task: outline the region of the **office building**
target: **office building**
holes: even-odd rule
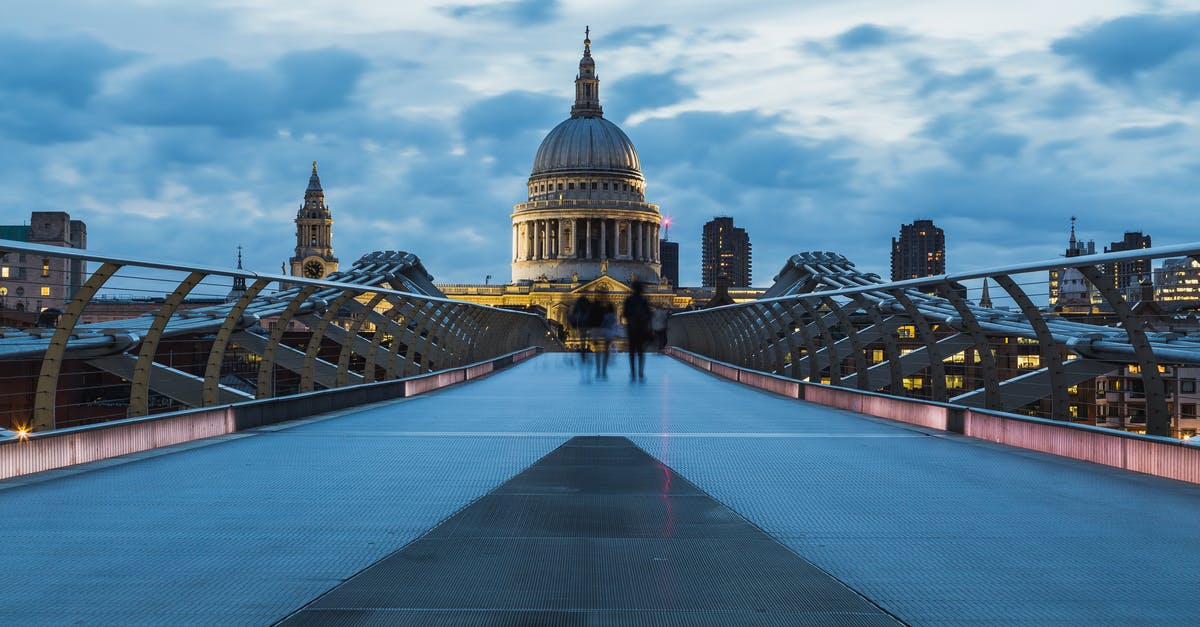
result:
[[[724,276],[729,279],[728,287],[750,287],[752,275],[752,252],[749,238],[745,230],[734,226],[732,217],[723,216],[715,218],[704,225],[702,237],[702,285],[708,287],[717,285],[717,277]]]

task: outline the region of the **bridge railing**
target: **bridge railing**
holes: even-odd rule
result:
[[[856,271],[852,263],[834,253],[805,253],[793,256],[763,300],[673,315],[668,340],[678,347],[719,361],[802,381],[1146,432],[1155,435],[1190,435],[1200,429],[1196,415],[1200,369],[1200,330],[1195,313],[1168,311],[1179,302],[1157,299],[1148,280],[1151,260],[1181,258],[1175,266],[1200,278],[1200,243],[1124,252],[1084,256],[893,282]],[[1136,276],[1126,281],[1130,267],[1143,268],[1146,280]],[[1188,296],[1182,288],[1169,294]]]
[[[475,305],[412,290],[432,285],[414,257],[401,253],[376,253],[362,258],[352,269],[324,280],[102,255],[89,251],[0,240],[0,430],[39,431],[191,408],[205,407],[423,375],[554,342],[543,318],[536,315]]]

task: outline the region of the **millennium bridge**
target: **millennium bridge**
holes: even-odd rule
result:
[[[1200,244],[1071,258],[888,283],[834,253],[794,255],[761,300],[672,315],[666,347],[647,361],[647,381],[630,381],[617,357],[599,377],[592,362],[563,350],[562,331],[537,313],[491,308],[443,298],[416,256],[376,252],[324,280],[104,256],[84,251],[0,241],[0,254],[61,260],[86,268],[60,312],[4,312],[0,352],[0,624],[652,624],[675,625],[838,624],[1195,624],[1200,552],[1186,525],[1200,518],[1200,448],[1183,439],[1199,427],[1184,384],[1200,369],[1200,336],[1194,320],[1169,316],[1114,286],[1108,267],[1122,261],[1200,256]],[[1043,305],[1048,271],[1074,273],[1099,299],[1087,312],[1048,311]]]

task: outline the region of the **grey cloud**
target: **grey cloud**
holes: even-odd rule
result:
[[[1012,158],[1018,156],[1028,142],[1027,138],[1018,134],[1001,131],[995,121],[986,116],[957,113],[937,116],[925,125],[921,134],[936,141],[943,150],[963,167],[977,168],[991,158]]]
[[[1109,137],[1116,140],[1139,140],[1159,138],[1178,134],[1187,128],[1187,125],[1178,121],[1157,125],[1142,125],[1128,126],[1117,130],[1109,134]]]
[[[70,108],[81,108],[97,93],[101,77],[107,72],[124,65],[136,56],[131,53],[115,49],[91,37],[81,35],[44,39],[33,39],[14,33],[2,33],[0,37],[0,89],[7,93],[24,92],[49,97]]]
[[[212,58],[152,69],[137,77],[126,91],[114,96],[106,103],[117,119],[127,123],[157,126],[208,126],[232,136],[260,134],[272,131],[294,114],[335,109],[345,106],[367,66],[365,59],[355,53],[336,48],[287,54],[266,70],[236,68],[224,60]]]
[[[606,114],[612,117],[624,118],[640,110],[647,110],[672,105],[695,97],[696,93],[693,88],[680,82],[676,74],[667,73],[645,73],[626,76],[614,82],[608,88],[602,88],[601,94]]]
[[[867,49],[876,48],[910,39],[910,37],[899,30],[882,27],[871,23],[864,23],[843,32],[834,38],[837,48],[843,51],[857,51]]]
[[[928,59],[918,59],[908,63],[906,68],[909,72],[919,83],[916,93],[918,97],[927,98],[943,92],[957,92],[978,86],[992,83],[996,78],[995,70],[989,67],[981,67],[971,68],[959,73],[945,73],[937,71]]]
[[[1044,117],[1052,119],[1066,119],[1078,116],[1086,112],[1092,108],[1094,98],[1090,95],[1077,84],[1072,83],[1060,86],[1047,96],[1038,110],[1038,114]]]
[[[642,47],[647,46],[655,41],[674,33],[670,26],[663,24],[658,25],[636,26],[624,27],[607,34],[596,30],[595,42],[607,48],[618,48],[628,46]]]
[[[558,16],[561,8],[558,0],[516,0],[512,1],[473,5],[452,5],[440,9],[443,13],[457,19],[488,20],[499,20],[519,25],[538,24],[549,22]]]
[[[1102,83],[1121,85],[1134,89],[1149,87],[1164,93],[1174,94],[1187,100],[1200,98],[1200,13],[1140,14],[1120,17],[1080,29],[1073,35],[1052,42],[1051,50],[1086,71]]]

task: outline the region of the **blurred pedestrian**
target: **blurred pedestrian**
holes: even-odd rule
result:
[[[599,315],[595,317],[599,320],[596,331],[596,373],[599,378],[606,378],[610,347],[612,341],[616,335],[617,319],[613,305],[605,301],[593,308]]]
[[[649,304],[643,295],[644,289],[643,282],[633,282],[633,292],[624,302],[623,313],[626,323],[627,336],[629,345],[630,371],[630,379],[644,380],[645,348],[653,334],[652,327],[652,313]]]
[[[666,308],[660,307],[653,310],[651,326],[656,340],[658,350],[661,351],[665,349],[667,344],[667,329],[669,312]]]
[[[586,363],[589,350],[589,333],[591,326],[594,305],[586,295],[577,299],[568,315],[568,322],[574,329],[579,342],[581,361]]]

